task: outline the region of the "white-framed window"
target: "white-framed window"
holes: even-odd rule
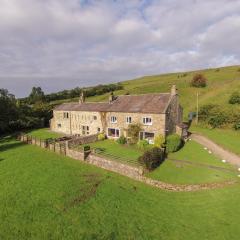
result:
[[[117,119],[116,116],[111,116],[110,120],[112,124],[113,123],[117,123]]]
[[[101,132],[101,128],[99,126],[97,129],[98,134],[99,133]]]
[[[93,117],[93,120],[97,120],[97,116],[95,114]]]
[[[150,145],[151,144],[154,144],[154,138],[155,134],[151,132],[140,132],[139,136],[141,141],[142,140],[144,139],[148,141]]]
[[[89,126],[82,126],[82,134],[85,135],[87,134],[88,136],[89,132]]]
[[[68,112],[64,112],[63,114],[63,118],[69,118],[69,113]]]
[[[143,124],[146,125],[152,125],[152,121],[151,117],[143,117]]]
[[[119,138],[120,134],[120,130],[118,129],[112,128],[108,128],[108,137]]]
[[[126,119],[126,123],[128,124],[132,123],[132,117],[131,116],[127,116]]]

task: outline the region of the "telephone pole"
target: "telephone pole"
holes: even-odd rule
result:
[[[197,106],[196,119],[196,124],[198,124],[199,116],[199,92],[197,92]]]

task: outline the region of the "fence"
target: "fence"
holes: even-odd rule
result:
[[[84,139],[83,138],[77,139],[67,140],[63,141],[63,139],[44,139],[44,140],[28,135],[22,135],[18,138],[23,142],[39,146],[43,148],[48,149],[54,152],[65,155],[77,160],[84,161],[102,168],[125,175],[130,177],[137,178],[143,174],[143,168],[139,165],[137,165],[136,160],[130,159],[125,159],[114,156],[113,155],[100,153],[93,149],[92,151],[88,149],[80,149],[76,150],[72,148],[73,144],[86,144],[90,141],[97,141],[97,136],[95,135],[89,136]]]
[[[120,157],[116,155],[108,153],[104,151],[100,148],[93,148],[92,151],[94,154],[99,156],[102,157],[106,158],[110,160],[116,161],[121,163],[126,164],[137,167],[142,165],[138,162],[138,159],[127,157]]]
[[[22,135],[19,137],[20,141],[24,142],[28,144],[30,144],[38,146],[42,148],[46,148],[57,153],[61,154],[66,155],[66,145],[67,143],[66,138],[54,139],[42,139],[29,135]]]
[[[74,146],[86,144],[97,141],[98,137],[98,134],[94,134],[96,135],[91,135],[78,137],[74,137],[70,140],[68,142],[68,147],[70,148],[74,148]]]

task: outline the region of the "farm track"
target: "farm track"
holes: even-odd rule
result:
[[[208,148],[212,153],[226,161],[236,166],[240,167],[240,156],[237,155],[231,152],[216,144],[216,143],[209,139],[199,134],[192,133],[191,136],[191,138],[203,146]]]
[[[174,162],[179,163],[186,165],[192,165],[196,166],[205,167],[209,169],[213,169],[221,171],[230,172],[237,172],[237,170],[230,169],[217,166],[209,165],[210,164],[198,163],[194,162],[185,160],[171,159],[168,158],[167,160]]]

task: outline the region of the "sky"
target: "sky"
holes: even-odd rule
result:
[[[102,0],[0,0],[0,88],[6,88],[18,97],[27,96],[33,86],[40,86],[47,93],[77,87],[122,81],[145,75],[149,75],[172,72],[240,64],[240,0]]]

